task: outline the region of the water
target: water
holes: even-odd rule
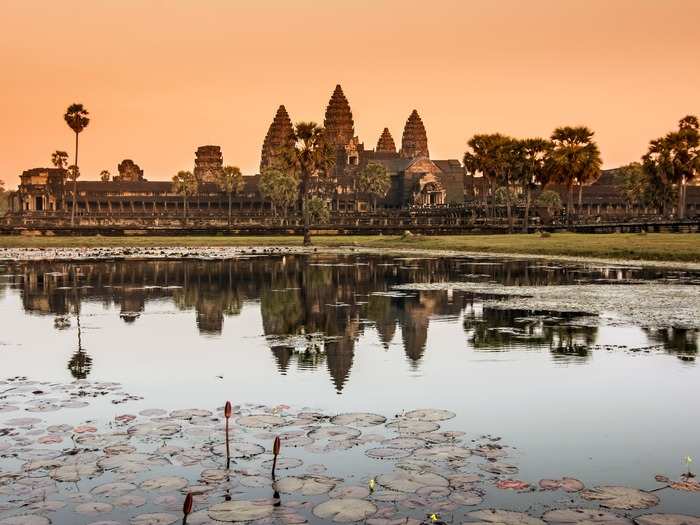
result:
[[[388,256],[283,255],[220,261],[133,261],[8,263],[0,267],[0,378],[21,377],[67,384],[75,378],[120,383],[127,392],[143,397],[117,408],[105,399],[96,399],[88,408],[39,414],[48,423],[108,422],[117,413],[135,413],[146,408],[216,408],[228,399],[235,403],[310,407],[329,414],[357,411],[378,413],[390,418],[414,408],[442,408],[457,414],[442,427],[466,432],[467,442],[485,435],[498,436],[511,447],[509,460],[521,469],[514,477],[536,485],[541,478],[577,477],[586,485],[622,485],[644,489],[660,488],[653,476],[660,473],[676,480],[686,470],[685,457],[700,457],[700,427],[696,402],[700,395],[700,373],[695,361],[699,338],[698,331],[670,326],[643,327],[628,319],[572,313],[494,308],[490,296],[449,287],[419,291],[393,289],[400,284],[472,282],[524,286],[658,282],[697,288],[698,274],[653,269],[599,267],[492,258],[411,258]],[[573,499],[560,492],[515,493],[486,484],[483,507],[544,510],[547,505],[560,506]],[[388,468],[358,452],[327,457],[331,474],[362,479]],[[662,500],[652,511],[700,514],[700,493],[664,489],[656,493]],[[91,523],[84,516],[57,514],[66,523]],[[112,513],[108,519],[126,519],[135,513],[130,510]],[[0,412],[0,429],[4,420],[19,414]],[[0,517],[17,513],[10,507]]]

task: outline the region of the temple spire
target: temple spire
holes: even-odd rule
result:
[[[260,167],[261,174],[267,168],[272,167],[277,159],[285,148],[293,143],[294,129],[290,118],[284,105],[280,105],[265,137],[262,148]]]
[[[403,133],[402,139],[401,156],[406,158],[429,157],[429,155],[426,130],[418,113],[414,108],[407,121]]]
[[[394,141],[392,136],[388,128],[384,128],[382,133],[378,140],[376,148],[376,152],[381,152],[396,153],[396,149]]]
[[[326,131],[326,138],[331,144],[337,147],[343,147],[350,143],[354,136],[354,124],[351,109],[347,99],[344,94],[340,85],[336,85],[335,89],[329,101],[326,111],[324,121],[324,127]]]

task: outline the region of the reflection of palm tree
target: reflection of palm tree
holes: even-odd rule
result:
[[[699,348],[700,330],[692,329],[675,328],[667,327],[669,328],[651,329],[644,329],[648,337],[652,342],[663,345],[665,351],[676,356],[683,361],[694,362],[696,358]]]
[[[557,356],[565,356],[588,357],[597,333],[597,327],[571,324],[581,314],[557,312],[492,308],[485,307],[480,316],[472,312],[464,317],[464,328],[474,349],[479,350],[508,350],[518,348],[523,349],[548,350]]]
[[[75,379],[86,379],[89,374],[90,374],[92,366],[92,358],[82,349],[82,334],[79,310],[77,316],[78,349],[73,354],[68,363],[68,368]]]

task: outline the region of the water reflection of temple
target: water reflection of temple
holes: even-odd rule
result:
[[[569,313],[514,309],[506,309],[495,307],[483,307],[472,304],[465,311],[463,325],[471,346],[477,351],[501,351],[526,348],[550,351],[555,358],[562,360],[585,361],[590,355],[590,348],[595,343],[597,328],[580,313]]]
[[[26,312],[56,316],[55,328],[75,327],[73,320],[84,302],[101,303],[107,309],[117,310],[125,323],[140,323],[149,302],[165,301],[182,311],[193,311],[200,334],[219,337],[228,317],[239,315],[245,303],[260,308],[263,333],[281,374],[295,367],[302,369],[326,367],[338,393],[343,389],[351,373],[357,341],[368,329],[374,330],[382,348],[400,344],[410,366],[418,368],[426,349],[430,324],[437,318],[462,316],[468,344],[477,351],[528,348],[548,350],[559,359],[586,360],[597,333],[596,327],[555,313],[508,310],[483,306],[484,297],[454,290],[396,292],[393,287],[398,284],[484,280],[511,285],[569,284],[582,278],[597,279],[641,277],[619,269],[614,276],[590,273],[583,276],[577,268],[561,268],[518,261],[427,258],[422,259],[359,256],[335,257],[290,255],[213,261],[185,260],[58,262],[16,263],[7,268],[7,280],[20,290]],[[647,336],[681,357],[697,354],[697,332],[651,331]],[[88,375],[92,362],[81,348],[70,366],[79,375]]]

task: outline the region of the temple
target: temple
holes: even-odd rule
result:
[[[341,86],[336,85],[326,107],[323,123],[325,139],[334,151],[334,169],[324,196],[336,222],[343,222],[342,217],[360,217],[364,214],[394,214],[397,228],[405,223],[397,213],[413,213],[417,210],[433,210],[447,224],[455,214],[438,211],[480,203],[483,179],[467,175],[459,159],[433,159],[430,155],[428,133],[419,112],[414,108],[409,112],[401,134],[401,143],[398,149],[390,130],[386,127],[380,132],[374,149],[367,149],[355,132],[355,122],[350,103]],[[10,195],[8,221],[14,224],[41,220],[65,218],[73,210],[73,199],[78,219],[93,219],[93,224],[118,220],[176,220],[184,211],[183,198],[174,191],[167,174],[158,174],[158,180],[146,180],[144,172],[134,160],[126,159],[118,164],[118,174],[110,180],[77,180],[77,193],[63,168],[33,168],[22,173],[19,188]],[[192,171],[198,182],[197,193],[187,205],[188,213],[195,217],[212,220],[223,217],[228,209],[228,198],[218,181],[224,166],[224,154],[218,145],[202,145],[195,150]],[[593,183],[584,187],[576,205],[578,215],[583,217],[618,216],[629,215],[630,208],[616,179],[615,170],[607,170]],[[284,165],[284,152],[295,143],[293,121],[284,105],[280,104],[262,142],[259,172]],[[260,174],[244,175],[244,187],[234,195],[231,204],[233,213],[251,222],[253,216],[260,218],[259,223],[264,224],[264,218],[273,214],[272,206],[259,191]],[[384,166],[391,180],[389,190],[382,196],[365,194],[357,189],[358,174],[371,162]],[[700,208],[700,186],[688,186],[688,216],[697,215]],[[562,193],[562,200],[567,200],[563,189],[551,188]],[[651,213],[651,210],[639,209],[637,214]],[[373,224],[388,224],[387,220]]]

